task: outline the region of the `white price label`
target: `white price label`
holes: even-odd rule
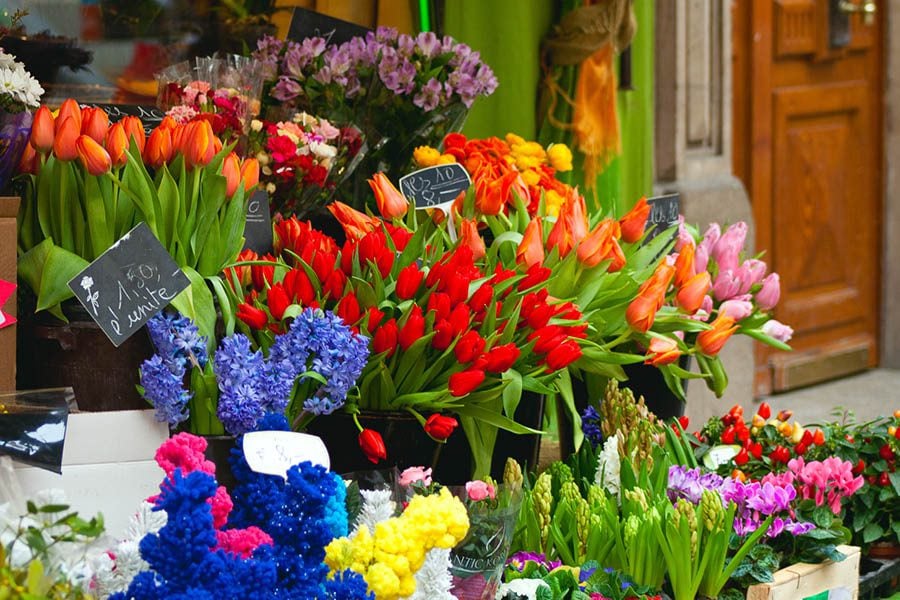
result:
[[[330,468],[330,460],[327,449],[321,438],[307,434],[285,431],[258,431],[245,434],[243,438],[243,451],[249,467],[255,472],[286,477],[287,471],[294,465],[307,461]]]

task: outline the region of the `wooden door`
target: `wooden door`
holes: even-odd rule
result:
[[[875,3],[874,17],[832,15],[838,0],[736,0],[732,2],[733,42],[734,171],[749,190],[756,224],[756,246],[782,278],[782,296],[775,317],[795,328],[792,353],[774,352],[760,345],[757,350],[756,395],[793,388],[859,371],[877,364],[880,278],[880,242],[882,170],[882,63],[883,1]]]

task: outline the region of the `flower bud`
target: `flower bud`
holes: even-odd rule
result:
[[[76,150],[79,158],[83,166],[91,175],[98,176],[110,171],[111,161],[110,156],[104,148],[92,138],[86,135],[81,135],[76,141]]]

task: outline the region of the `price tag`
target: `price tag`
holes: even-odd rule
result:
[[[646,225],[646,230],[650,232],[645,236],[644,243],[648,242],[672,226],[678,223],[678,219],[680,214],[680,195],[677,193],[650,198],[647,201],[651,208]]]
[[[287,39],[297,41],[312,37],[323,37],[328,45],[339,45],[355,37],[365,37],[371,30],[365,27],[310,10],[299,8],[294,8],[288,32]]]
[[[414,200],[417,209],[438,208],[446,211],[459,194],[466,191],[471,185],[471,179],[465,168],[459,162],[442,165],[437,165],[418,170],[403,176],[399,181],[399,189],[403,195]]]
[[[148,320],[167,306],[178,294],[189,286],[189,280],[151,231],[146,223],[141,223],[125,235],[68,283],[75,296],[116,347],[120,345],[143,326]]]
[[[703,462],[706,467],[712,470],[716,469],[720,466],[726,464],[734,458],[740,451],[741,447],[737,445],[718,445],[709,449],[703,457]]]
[[[243,451],[249,467],[253,472],[280,476],[286,478],[287,472],[291,467],[304,461],[330,468],[330,460],[327,449],[321,438],[312,435],[287,431],[259,431],[247,433],[243,437]]]
[[[268,193],[264,190],[258,190],[251,195],[248,202],[246,216],[246,223],[244,233],[245,240],[244,249],[250,249],[261,255],[271,252],[273,248],[273,228],[271,218]]]
[[[145,133],[148,135],[159,125],[165,116],[165,111],[153,105],[103,104],[105,103],[89,103],[87,104],[80,104],[82,108],[88,107],[99,108],[103,110],[108,116],[111,123],[117,122],[128,116],[135,116],[140,118],[145,128]]]

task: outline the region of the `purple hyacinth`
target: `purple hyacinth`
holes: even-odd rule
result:
[[[149,401],[155,409],[156,419],[161,422],[165,422],[174,427],[188,418],[187,408],[191,395],[184,387],[183,382],[185,374],[185,365],[164,361],[162,357],[158,354],[149,359],[144,361],[140,370],[140,384],[143,389],[143,397]]]
[[[215,371],[220,393],[218,403],[217,416],[229,432],[234,435],[242,434],[255,428],[257,420],[265,414],[263,390],[264,361],[261,351],[251,352],[249,339],[244,334],[236,334],[225,338],[216,353],[214,359]]]
[[[588,406],[581,415],[582,425],[582,431],[586,439],[591,443],[594,448],[598,447],[603,441],[602,431],[600,427],[601,418],[599,414],[593,406]]]
[[[206,349],[206,338],[200,335],[197,327],[191,320],[176,313],[160,312],[147,322],[147,331],[158,353],[166,363],[177,363],[183,367],[188,361],[193,365],[205,366],[208,359]]]

